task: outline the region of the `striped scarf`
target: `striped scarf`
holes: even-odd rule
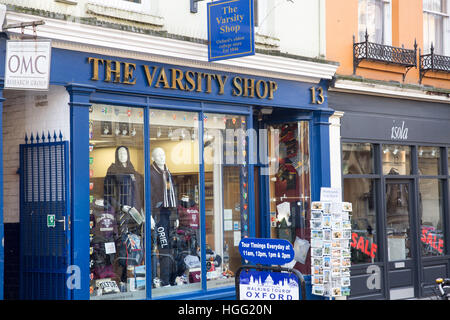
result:
[[[162,174],[164,183],[164,200],[162,208],[163,207],[176,207],[176,200],[175,193],[174,191],[172,178],[170,173],[167,169],[166,165],[164,165],[164,169],[162,173],[155,165],[156,164],[152,164],[155,170],[160,174]]]

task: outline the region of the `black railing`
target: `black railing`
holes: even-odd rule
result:
[[[415,41],[413,50],[374,43],[368,41],[369,36],[366,30],[365,41],[361,42],[355,43],[355,38],[353,35],[353,73],[356,74],[356,69],[361,61],[365,60],[370,61],[379,62],[398,65],[406,68],[406,71],[403,75],[403,81],[407,73],[412,67],[417,67],[417,43]]]
[[[426,72],[430,71],[435,72],[450,72],[450,57],[448,56],[438,55],[434,53],[434,49],[433,44],[431,44],[430,53],[422,55],[419,48],[419,57],[420,61],[419,66],[420,74],[420,78],[419,82],[421,83],[424,76]]]

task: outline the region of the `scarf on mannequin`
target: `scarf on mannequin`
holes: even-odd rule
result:
[[[154,170],[159,174],[162,175],[162,179],[164,184],[163,187],[163,202],[162,207],[176,207],[177,205],[174,188],[173,185],[172,177],[166,165],[164,165],[164,170],[162,170],[157,166],[155,162],[152,165]]]

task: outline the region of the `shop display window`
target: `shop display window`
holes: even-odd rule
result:
[[[440,175],[440,147],[432,147],[418,146],[418,165],[419,175]]]
[[[411,175],[411,149],[409,146],[395,145],[382,145],[382,159],[383,175]]]
[[[376,203],[375,182],[373,179],[351,178],[345,178],[343,192],[344,201],[352,203],[352,218],[351,216],[352,231],[351,260],[352,264],[371,263],[375,261],[379,261],[379,257],[377,245],[377,230]]]
[[[373,145],[369,143],[342,143],[342,156],[343,174],[370,174],[374,173],[374,156]]]
[[[234,273],[242,263],[238,248],[241,237],[249,235],[249,199],[248,190],[247,137],[246,133],[247,125],[245,116],[218,114],[209,113],[204,115],[204,149],[205,183],[206,263],[207,284],[208,288],[230,285],[234,285]]]
[[[393,180],[385,184],[386,210],[386,229],[388,249],[388,261],[396,261],[405,260],[411,258],[413,254],[411,248],[412,250],[411,216],[413,212],[411,204],[412,186],[409,182],[399,181],[398,182]]]
[[[146,274],[145,257],[145,232],[144,165],[143,114],[141,109],[106,105],[94,105],[90,108],[89,125],[89,149],[90,229],[90,297],[99,299],[106,298],[140,299],[145,298],[145,278]]]
[[[310,156],[309,133],[309,123],[305,121],[295,122],[269,126],[268,131],[269,155],[270,233],[271,238],[285,239],[292,243],[296,252],[296,257],[291,263],[304,274],[311,274],[310,254],[308,254],[310,245],[310,205],[311,201],[310,186]]]
[[[442,182],[437,179],[419,179],[419,211],[421,232],[420,239],[422,256],[428,256],[445,255],[445,250],[444,225]]]
[[[169,295],[201,289],[200,222],[200,166],[198,130],[199,120],[199,114],[190,112],[150,109],[149,119],[150,139],[150,154],[151,158],[150,171],[151,216],[152,231],[151,246],[152,296]]]

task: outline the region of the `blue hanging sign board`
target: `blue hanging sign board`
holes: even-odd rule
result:
[[[269,265],[283,265],[292,261],[295,254],[292,245],[289,241],[282,239],[260,238],[243,238],[239,244],[239,251],[242,258],[256,264]]]
[[[255,55],[254,28],[253,0],[222,0],[207,3],[208,19],[208,61],[214,61],[221,60],[251,55]]]

